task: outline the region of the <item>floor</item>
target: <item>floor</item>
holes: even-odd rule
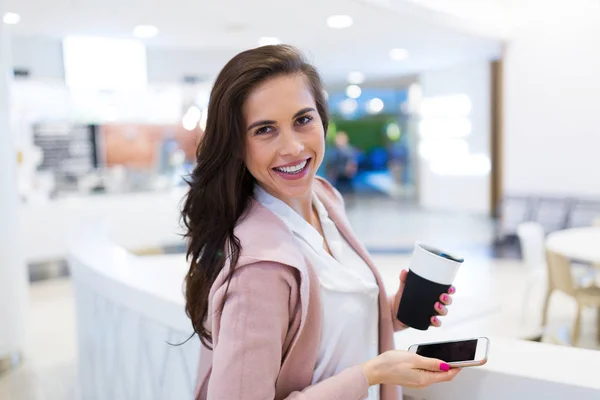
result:
[[[348,217],[356,233],[369,249],[376,250],[388,250],[397,252],[410,251],[415,240],[433,243],[440,247],[469,248],[474,248],[478,246],[488,246],[493,242],[495,231],[495,224],[493,220],[484,215],[478,215],[464,214],[440,211],[436,212],[425,211],[412,205],[410,202],[400,203],[381,196],[360,197],[347,208]]]
[[[397,288],[399,271],[408,265],[408,255],[416,239],[460,252],[467,260],[461,269],[455,283],[458,290],[449,316],[444,318],[442,330],[449,335],[482,335],[532,338],[540,334],[539,325],[545,280],[542,274],[536,277],[532,286],[527,286],[525,271],[513,252],[509,258],[495,258],[498,254],[493,244],[494,223],[486,217],[440,213],[426,213],[407,205],[400,205],[383,198],[372,197],[361,199],[349,207],[348,214],[355,231],[372,253],[384,279],[386,290],[393,291]],[[77,400],[77,348],[75,318],[75,308],[71,283],[59,263],[54,273],[32,281],[30,293],[30,322],[22,366],[0,378],[0,400]],[[564,344],[569,342],[568,332],[574,318],[575,304],[566,296],[555,294],[552,301],[548,329],[543,335],[543,341]],[[580,347],[600,350],[596,340],[596,310],[586,310],[583,317],[583,329]],[[525,294],[529,296],[524,307]]]
[[[13,372],[0,378],[0,400],[51,400],[76,399],[77,365],[77,346],[75,320],[75,307],[70,279],[66,278],[59,278],[39,282],[32,284],[30,290],[30,302],[28,335],[26,339],[24,359],[22,366]]]

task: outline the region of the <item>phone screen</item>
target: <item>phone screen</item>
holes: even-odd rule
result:
[[[435,344],[419,345],[416,352],[420,355],[424,357],[441,359],[446,362],[454,362],[471,361],[475,359],[476,349],[478,340],[476,339],[470,340]]]

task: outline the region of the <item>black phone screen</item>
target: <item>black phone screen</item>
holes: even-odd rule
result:
[[[418,354],[424,357],[432,358],[436,358],[446,362],[452,362],[471,361],[475,359],[476,350],[478,339],[472,339],[474,340],[469,340],[445,343],[421,345],[418,346],[417,351]]]

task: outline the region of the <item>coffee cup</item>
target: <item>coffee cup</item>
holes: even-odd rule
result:
[[[409,264],[409,269],[397,315],[398,320],[405,325],[420,330],[427,330],[431,323],[430,319],[435,313],[434,306],[442,294],[447,292],[452,284],[460,266],[464,261],[464,259],[426,244],[416,243]]]

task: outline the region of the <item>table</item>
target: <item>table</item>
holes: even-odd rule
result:
[[[584,228],[575,228],[554,232],[548,235],[546,242],[546,249],[562,255],[568,258],[579,261],[600,265],[600,227],[586,227]]]

